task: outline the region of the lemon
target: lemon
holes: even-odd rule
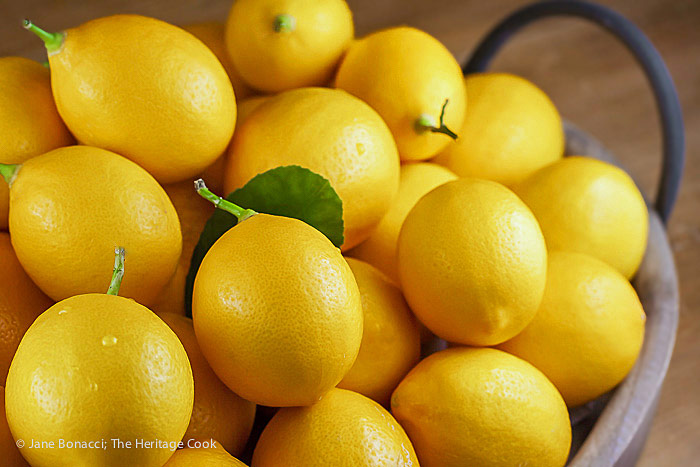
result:
[[[237,455],[242,452],[250,434],[256,411],[256,405],[241,398],[229,390],[217,377],[202,354],[195,335],[191,319],[172,313],[160,313],[160,317],[175,333],[185,348],[192,368],[194,383],[194,401],[193,410],[189,425],[183,439],[186,446],[193,446],[195,441],[208,442],[213,439],[218,441],[225,450]]]
[[[267,92],[278,92],[300,87],[325,85],[331,77],[339,60],[353,38],[354,30],[351,11],[344,0],[288,0],[281,2],[274,0],[237,0],[233,4],[227,20],[225,40],[231,59],[245,81],[254,88]]]
[[[418,362],[420,355],[420,333],[415,319],[407,305],[399,288],[394,285],[379,271],[371,265],[352,258],[346,258],[355,278],[361,295],[364,318],[362,343],[355,363],[337,387],[358,392],[384,405],[388,405],[391,393],[406,373]]]
[[[54,303],[34,284],[25,272],[16,257],[8,234],[0,232],[0,383],[4,385],[8,370],[13,357],[22,337],[34,320]]]
[[[203,22],[182,26],[183,29],[189,32],[199,39],[212,51],[222,64],[228,75],[233,87],[235,95],[237,101],[249,97],[255,93],[243,80],[238,71],[233,64],[227,50],[224,37],[225,31],[224,24],[216,22]]]
[[[396,141],[401,157],[404,161],[429,159],[446,147],[451,140],[445,133],[459,130],[464,120],[467,97],[461,69],[454,57],[437,39],[422,31],[409,27],[402,26],[375,32],[353,43],[342,62],[336,76],[335,85],[362,99],[375,109],[387,123]],[[444,109],[444,122],[440,122],[440,115]]]
[[[5,392],[3,387],[0,387],[0,451],[3,457],[3,465],[7,467],[28,467],[29,465],[22,456],[10,431],[5,413]]]
[[[35,283],[52,299],[61,300],[77,294],[103,291],[106,285],[102,272],[113,263],[112,252],[116,246],[124,246],[127,252],[130,271],[122,287],[122,294],[145,304],[153,302],[175,272],[181,252],[182,238],[177,213],[161,186],[144,170],[134,163],[114,153],[89,146],[72,146],[55,150],[29,160],[21,166],[11,187],[10,229],[12,244],[20,263]]]
[[[256,175],[279,166],[300,165],[327,178],[343,202],[343,216],[345,228],[343,250],[351,248],[367,238],[388,210],[398,189],[399,179],[399,158],[391,133],[380,116],[365,103],[343,91],[323,88],[303,88],[284,92],[271,98],[256,109],[236,131],[229,153],[225,184],[227,194],[241,187]]]
[[[546,279],[546,251],[544,239],[534,216],[520,199],[507,188],[493,181],[467,178],[442,184],[423,197],[410,212],[403,225],[398,242],[398,264],[402,289],[411,308],[420,320],[436,335],[451,342],[482,346],[498,344],[512,337],[522,330],[534,316],[542,298]]]
[[[51,91],[51,84],[48,70],[36,62],[22,57],[0,57],[0,130],[0,139],[3,143],[0,149],[0,163],[7,164],[21,163],[32,157],[42,154],[56,148],[73,144],[74,140],[58,114]],[[8,229],[9,191],[6,185],[0,182],[0,230]]]
[[[215,448],[203,448],[187,448],[176,451],[174,455],[167,462],[164,467],[246,467],[245,464],[232,456],[221,447]]]
[[[396,283],[399,281],[396,255],[397,245],[400,230],[407,215],[420,198],[436,187],[457,178],[455,174],[443,167],[432,163],[423,162],[403,164],[400,169],[400,179],[398,192],[391,206],[370,237],[347,253],[351,256],[367,262],[378,268]]]
[[[646,246],[648,233],[648,212],[643,197],[629,175],[622,170],[610,164],[590,158],[581,156],[567,158],[541,169],[513,189],[533,212],[539,222],[549,249],[571,251],[588,254],[606,262],[622,273],[625,277],[630,278],[635,274],[642,260]]]
[[[387,411],[374,401],[351,391],[334,388],[317,403],[310,407],[285,408],[278,411],[263,431],[254,452],[252,465],[259,467],[278,466],[333,467],[401,467],[418,466],[418,461],[410,441],[402,428]]]
[[[627,280],[616,270],[598,259],[578,253],[554,251],[549,254],[548,277],[544,297],[538,312],[532,322],[517,336],[502,344],[501,348],[528,361],[542,371],[559,390],[568,406],[577,406],[592,400],[613,388],[624,378],[634,365],[642,345],[644,333],[645,313],[635,291]]]
[[[22,339],[8,374],[5,396],[8,423],[15,438],[47,444],[22,451],[29,463],[36,466],[116,465],[162,466],[184,434],[192,412],[193,396],[193,379],[187,355],[176,335],[150,310],[127,298],[101,294],[87,294],[69,298],[58,303],[39,316]],[[61,441],[99,443],[83,448],[70,447]],[[162,444],[155,446],[136,445],[137,440],[159,440]],[[131,447],[115,447],[111,439],[132,442]]]
[[[338,249],[320,232],[301,221],[285,217],[257,214],[241,222],[222,236],[207,253],[196,276],[193,295],[193,318],[196,335],[203,354],[220,379],[236,394],[258,404],[272,406],[293,406],[313,404],[339,383],[351,368],[359,351],[362,337],[363,317],[360,295],[352,272]]]
[[[552,383],[537,369],[523,360],[496,349],[456,347],[433,354],[419,363],[400,384],[392,396],[391,409],[398,422],[407,430],[422,467],[492,466],[512,466],[531,465],[541,467],[561,467],[565,465],[571,442],[571,428],[566,405]]]
[[[557,109],[545,93],[526,79],[506,73],[481,73],[467,76],[465,80],[469,104],[469,108],[457,141],[447,146],[434,162],[444,165],[462,177],[474,177],[493,180],[508,186],[521,181],[540,168],[559,160],[563,155],[565,139],[561,119]]]
[[[198,175],[224,152],[232,136],[236,117],[235,97],[231,83],[222,65],[211,50],[200,41],[180,28],[155,19],[136,15],[114,15],[93,20],[59,34],[44,33],[27,21],[26,27],[40,35],[47,43],[53,93],[59,113],[71,131],[82,144],[108,149],[135,161],[162,183],[173,183]]]

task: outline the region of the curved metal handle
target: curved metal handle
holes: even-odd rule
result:
[[[681,107],[673,81],[663,59],[650,41],[636,25],[620,14],[604,6],[580,0],[551,0],[533,4],[516,11],[501,22],[482,40],[463,69],[464,74],[485,71],[494,56],[510,37],[523,27],[536,20],[552,16],[573,16],[587,19],[612,33],[629,49],[643,69],[652,88],[662,124],[663,151],[663,161],[660,181],[655,202],[655,208],[664,222],[668,220],[676,200],[681,182],[685,156],[684,129]]]

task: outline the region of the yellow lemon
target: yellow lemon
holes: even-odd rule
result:
[[[346,259],[355,277],[361,296],[364,317],[363,334],[360,350],[354,365],[337,387],[358,392],[384,405],[388,405],[391,393],[409,370],[418,362],[420,355],[420,333],[416,320],[407,305],[399,288],[394,285],[379,271],[371,265],[352,258]]]
[[[541,169],[513,188],[533,212],[539,222],[549,249],[571,251],[588,254],[604,261],[614,267],[626,277],[631,278],[636,272],[642,260],[646,246],[648,233],[648,212],[643,197],[629,175],[622,170],[610,164],[586,157],[567,157],[556,163]]]
[[[199,39],[210,49],[223,65],[231,81],[237,101],[252,95],[255,92],[246,84],[233,64],[227,51],[224,37],[225,31],[223,23],[213,22],[205,22],[182,26],[183,29],[189,32]]]
[[[93,20],[61,33],[46,34],[30,23],[25,24],[47,41],[53,93],[59,113],[71,131],[81,143],[114,151],[138,163],[162,183],[172,183],[198,175],[224,152],[232,136],[236,117],[236,105],[232,85],[222,65],[211,50],[200,41],[180,28],[155,19],[136,15],[115,15]]]
[[[278,466],[333,467],[401,467],[418,466],[418,461],[410,441],[402,428],[387,411],[374,401],[354,392],[341,389],[333,389],[317,403],[310,407],[285,408],[278,411],[263,431],[254,452],[252,465],[259,467]]]
[[[46,311],[34,322],[21,341],[8,375],[5,396],[8,423],[15,438],[42,443],[41,447],[22,450],[30,464],[37,466],[118,465],[159,466],[164,464],[185,432],[192,412],[193,396],[193,379],[187,355],[176,335],[150,310],[130,299],[106,294],[86,294],[63,300]],[[112,439],[131,442],[131,448],[114,446]],[[137,440],[160,441],[158,445],[136,445]],[[66,445],[63,441],[84,443],[83,448]]]
[[[339,383],[353,365],[361,344],[363,317],[360,295],[352,272],[338,249],[320,232],[302,221],[284,217],[258,214],[241,222],[222,236],[212,247],[204,258],[195,280],[193,298],[193,318],[196,335],[202,351],[214,371],[229,388],[244,398],[262,405],[275,406],[311,405]]]
[[[464,120],[467,97],[461,68],[448,49],[432,36],[414,28],[402,26],[376,32],[354,42],[342,62],[336,76],[336,87],[343,89],[362,99],[375,109],[387,123],[395,138],[401,157],[404,161],[429,159],[446,147],[451,140],[445,133],[459,130]],[[440,116],[444,109],[444,122],[440,122]]]
[[[397,245],[400,230],[407,215],[420,198],[436,187],[457,178],[450,170],[435,164],[425,162],[403,164],[400,169],[400,180],[398,193],[391,206],[370,237],[362,243],[347,253],[351,256],[366,261],[379,269],[396,283],[399,281],[396,255]]]
[[[0,453],[2,453],[3,461],[3,465],[7,467],[28,467],[29,465],[22,456],[10,431],[5,413],[5,395],[4,388],[0,386]]]
[[[193,410],[189,425],[183,439],[186,446],[194,445],[195,441],[208,442],[213,439],[218,441],[225,450],[237,455],[242,452],[250,434],[255,415],[255,404],[241,398],[229,390],[217,377],[205,359],[198,344],[191,319],[171,313],[161,313],[160,317],[175,333],[185,348],[192,368],[194,383],[194,401]]]
[[[554,385],[537,369],[523,360],[496,349],[459,347],[438,352],[421,361],[400,384],[392,396],[391,411],[408,433],[423,467],[502,466],[535,465],[539,467],[564,467],[571,443],[571,428],[566,405]]]
[[[436,335],[451,342],[482,346],[498,344],[514,336],[524,328],[534,316],[542,298],[546,279],[546,251],[544,239],[534,216],[513,192],[498,183],[479,179],[466,178],[443,184],[423,197],[410,212],[403,225],[398,243],[398,262],[401,285],[410,307],[421,321]]]
[[[549,254],[548,277],[544,297],[538,312],[532,322],[517,336],[502,344],[501,348],[528,361],[542,371],[559,390],[568,406],[577,406],[592,400],[613,388],[624,378],[634,365],[641,348],[644,334],[645,314],[636,293],[629,282],[617,270],[597,259],[584,254],[554,251]]]
[[[297,165],[307,168],[327,178],[343,202],[343,215],[345,226],[345,240],[343,251],[351,248],[367,238],[388,210],[398,189],[399,179],[399,158],[391,133],[379,115],[365,103],[343,91],[323,88],[303,88],[285,92],[271,98],[252,113],[236,132],[229,153],[225,184],[227,193],[242,186],[256,175],[278,166]]]
[[[174,454],[163,467],[248,467],[244,463],[232,456],[221,447],[213,448],[187,448],[176,451]]]
[[[73,144],[74,140],[58,114],[52,95],[49,71],[37,62],[21,57],[0,57],[0,130],[0,163],[9,164],[23,163],[28,159],[56,148]],[[0,183],[0,230],[6,230],[9,207],[9,192],[7,187]]]
[[[465,80],[469,104],[469,108],[457,141],[449,145],[434,161],[447,167],[462,177],[474,177],[493,180],[508,186],[521,181],[540,168],[559,160],[563,155],[565,139],[561,119],[557,109],[545,93],[532,83],[523,78],[505,73],[484,73],[467,76]]]
[[[0,232],[0,383],[4,385],[8,370],[13,357],[23,335],[35,319],[53,304],[53,303],[29,278],[18,261],[11,245],[10,236],[6,233]]]
[[[146,171],[127,159],[108,151],[87,146],[72,146],[55,150],[27,161],[19,169],[10,190],[10,228],[12,244],[20,262],[33,281],[51,298],[58,301],[77,294],[103,291],[106,285],[102,272],[113,263],[112,251],[118,246],[125,246],[130,270],[122,286],[122,294],[145,304],[152,303],[173,275],[180,257],[182,241],[179,221],[175,209],[162,188]]]
[[[327,83],[354,35],[352,13],[344,0],[288,0],[281,2],[274,0],[237,0],[232,7],[227,20],[225,38],[228,51],[236,67],[246,82],[254,88],[267,92],[277,92],[305,86],[320,86]]]

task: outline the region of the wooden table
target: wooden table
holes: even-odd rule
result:
[[[649,440],[639,464],[644,467],[697,465],[700,454],[700,285],[700,27],[700,3],[696,0],[604,0],[610,5],[637,23],[650,37],[666,60],[678,87],[685,115],[688,159],[682,191],[669,227],[681,282],[681,316],[676,348]],[[554,19],[544,21],[526,30],[504,50],[494,64],[494,69],[512,71],[533,80],[551,96],[564,116],[602,140],[630,171],[647,194],[654,192],[660,163],[660,137],[654,103],[641,71],[622,46],[595,27],[572,19]],[[43,60],[44,54],[39,40],[21,29],[20,22],[26,16],[48,30],[61,30],[98,16],[121,12],[146,14],[178,24],[208,20],[224,20],[231,0],[124,0],[83,1],[77,0],[1,0],[0,5],[0,55],[21,55]],[[493,24],[511,10],[529,2],[521,0],[477,1],[466,0],[351,0],[358,36],[388,25],[407,24],[424,29],[442,40],[460,60],[468,56],[476,43]]]

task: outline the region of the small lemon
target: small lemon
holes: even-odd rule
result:
[[[352,258],[346,258],[355,278],[361,295],[364,318],[362,342],[358,356],[353,366],[340,383],[338,387],[358,392],[384,405],[388,405],[391,393],[409,370],[418,362],[420,355],[420,333],[416,320],[407,305],[399,288],[394,285],[378,270],[371,265]]]
[[[647,243],[648,229],[648,212],[643,197],[629,175],[621,169],[610,164],[587,157],[568,157],[541,169],[513,188],[534,214],[540,225],[549,249],[579,252],[599,258],[619,270],[625,277],[630,278],[635,274],[642,260]]]
[[[400,384],[392,396],[391,411],[408,433],[423,467],[513,466],[564,467],[571,442],[571,428],[566,405],[554,385],[537,369],[525,361],[497,349],[456,347],[433,354],[419,363]]]
[[[509,189],[493,181],[465,178],[441,185],[424,196],[410,212],[401,229],[398,246],[398,264],[402,289],[411,308],[420,320],[436,335],[451,342],[482,346],[498,344],[512,337],[522,330],[534,316],[544,293],[546,274],[546,249],[544,239],[534,216],[520,199]]]
[[[418,460],[409,439],[403,429],[389,413],[377,403],[366,397],[351,391],[336,388],[327,393],[320,401],[309,407],[297,407],[280,409],[265,428],[255,448],[252,464],[257,467],[297,466],[314,467],[405,467],[418,466]]]
[[[501,348],[528,361],[544,373],[560,391],[567,404],[573,407],[594,399],[616,386],[633,367],[642,346],[644,333],[645,313],[633,287],[618,271],[596,258],[577,253],[553,251],[549,255],[548,278],[542,303],[533,321],[519,334],[512,339],[502,344]]]
[[[558,160],[563,156],[565,138],[559,113],[547,95],[530,81],[514,75],[505,73],[481,73],[467,76],[465,80],[469,104],[469,108],[457,141],[448,145],[434,161],[447,167],[462,177],[474,177],[492,180],[509,186],[522,180],[540,168]]]
[[[226,42],[231,59],[246,82],[254,88],[267,92],[278,92],[300,87],[325,85],[331,77],[342,55],[353,38],[354,30],[351,11],[344,0],[288,0],[281,2],[274,0],[237,0],[232,6],[226,25]]]
[[[348,255],[368,262],[379,269],[395,282],[399,283],[397,261],[397,244],[400,230],[407,215],[420,198],[436,187],[450,181],[454,180],[458,177],[448,169],[436,164],[426,162],[401,164],[400,173],[400,179],[398,192],[391,206],[370,237],[362,243],[348,252]]]

